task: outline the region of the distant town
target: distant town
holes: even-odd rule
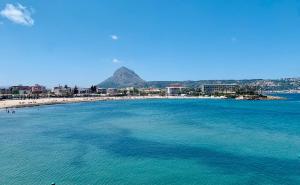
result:
[[[190,97],[210,97],[210,96],[227,98],[256,100],[257,99],[266,99],[265,93],[278,92],[300,93],[300,78],[282,80],[280,83],[291,86],[295,85],[295,87],[285,90],[278,88],[273,88],[279,86],[275,82],[266,80],[249,80],[247,84],[245,81],[228,81],[205,81],[210,83],[204,84],[196,85],[196,80],[192,86],[193,81],[189,81],[189,83],[183,82],[146,82],[131,70],[125,67],[121,67],[111,77],[99,84],[86,88],[82,88],[77,86],[71,87],[67,85],[59,85],[50,89],[42,85],[36,84],[32,86],[18,85],[5,88],[0,88],[0,100],[11,99],[23,99],[54,98],[65,97],[63,98],[76,97],[113,97],[136,96],[145,96],[149,97],[154,96],[160,96],[162,97],[167,96]],[[225,82],[233,82],[231,83],[223,83]],[[291,83],[286,83],[287,81]]]
[[[255,99],[263,97],[261,90],[256,86],[241,86],[234,84],[209,84],[203,85],[198,88],[190,88],[182,86],[179,84],[174,84],[165,88],[138,88],[134,87],[118,88],[103,88],[96,86],[92,86],[88,88],[70,87],[66,85],[62,86],[58,86],[51,89],[48,89],[44,86],[36,84],[32,86],[26,86],[20,85],[16,86],[12,86],[8,88],[4,88],[0,89],[0,97],[2,100],[7,99],[33,99],[55,97],[98,97],[96,96],[105,97],[112,97],[135,96],[185,96],[189,97],[204,96],[211,96],[231,98],[244,99]]]

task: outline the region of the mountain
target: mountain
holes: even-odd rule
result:
[[[125,67],[122,67],[114,72],[113,76],[104,81],[98,85],[99,87],[108,88],[136,87],[151,87],[164,88],[173,84],[180,84],[186,87],[198,88],[205,84],[228,84],[249,85],[259,86],[262,90],[274,91],[281,90],[291,90],[300,89],[300,78],[294,78],[272,79],[257,79],[235,80],[210,80],[188,81],[145,81],[138,76],[135,72]]]
[[[132,87],[141,87],[145,86],[146,82],[142,79],[133,71],[125,67],[121,67],[114,72],[113,76],[98,84],[99,87],[108,88],[113,88]]]

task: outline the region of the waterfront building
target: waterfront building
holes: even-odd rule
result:
[[[183,94],[183,90],[186,88],[178,84],[175,84],[165,88],[167,89],[167,95],[172,96],[176,96],[181,95]]]
[[[11,91],[8,89],[4,88],[0,88],[0,95],[6,95],[11,94]]]
[[[59,96],[68,96],[72,95],[72,89],[70,87],[66,86],[57,86],[59,87],[54,87],[52,91],[54,94],[54,95]]]
[[[42,85],[35,84],[35,85],[31,87],[31,93],[34,94],[41,94],[46,92],[46,87],[44,86],[40,86]]]
[[[107,94],[107,89],[105,88],[97,88],[96,91],[98,94],[103,94],[101,95]]]
[[[239,87],[237,84],[204,84],[206,85],[202,85],[202,92],[205,94],[235,94]]]
[[[107,91],[107,95],[112,96],[114,96],[118,94],[118,89],[114,88],[108,88]]]
[[[162,90],[158,88],[147,88],[143,89],[140,89],[140,92],[145,95],[151,96],[152,95],[158,95],[162,93]]]
[[[146,93],[153,94],[159,94],[161,91],[161,89],[157,88],[149,88],[142,90]]]
[[[12,94],[21,95],[27,95],[31,94],[31,87],[29,86],[24,86],[20,85],[18,86],[14,86],[10,87],[10,90]]]
[[[92,92],[90,88],[78,88],[78,94],[91,94]]]
[[[140,90],[134,87],[128,87],[124,89],[121,89],[122,91],[123,92],[127,95],[135,96],[140,95]]]
[[[2,88],[0,88],[0,95],[5,94],[7,93],[5,93],[6,89]]]

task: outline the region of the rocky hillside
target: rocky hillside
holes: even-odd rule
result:
[[[132,87],[141,87],[145,86],[145,81],[138,76],[135,72],[125,67],[121,67],[115,71],[112,77],[110,77],[104,81],[97,85],[100,87],[107,88],[113,87],[113,88]]]

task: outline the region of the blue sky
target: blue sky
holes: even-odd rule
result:
[[[111,75],[115,69],[121,66],[125,66],[134,70],[145,80],[185,80],[271,78],[296,77],[300,76],[300,0],[294,0],[163,0],[68,0],[52,0],[46,1],[26,0],[12,1],[0,0],[0,85],[25,84],[31,85],[36,83],[52,86],[60,84],[87,86],[98,83]]]

